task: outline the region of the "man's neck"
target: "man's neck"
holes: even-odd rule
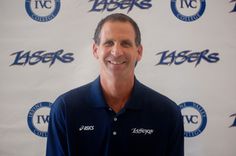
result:
[[[106,101],[110,108],[111,107],[115,112],[119,112],[125,105],[125,104],[129,98],[134,84],[134,76],[129,78],[110,78],[108,79],[101,76],[100,79],[101,84],[105,98]]]

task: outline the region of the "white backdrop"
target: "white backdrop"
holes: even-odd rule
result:
[[[0,107],[0,156],[41,156],[45,154],[48,114],[50,110],[50,105],[60,94],[94,80],[98,74],[98,64],[93,57],[91,49],[93,33],[99,20],[109,14],[117,12],[125,13],[135,19],[140,27],[142,34],[142,41],[144,48],[144,54],[142,60],[136,68],[136,76],[140,81],[161,93],[166,95],[181,106],[184,118],[186,135],[185,140],[185,156],[236,156],[236,150],[236,70],[236,50],[236,31],[235,27],[236,23],[236,3],[229,0],[131,0],[129,6],[125,0],[115,0],[112,5],[108,5],[109,0],[3,0],[0,3]],[[185,16],[186,21],[176,18],[174,10]],[[194,15],[200,17],[192,21]],[[201,12],[205,5],[205,9]]]

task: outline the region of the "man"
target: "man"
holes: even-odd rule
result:
[[[137,62],[141,60],[143,49],[141,43],[141,37],[139,29],[136,23],[129,17],[123,14],[116,13],[108,16],[99,22],[94,35],[93,54],[100,64],[100,75],[95,81],[66,93],[62,95],[56,100],[51,109],[47,145],[47,156],[133,156],[137,155],[150,156],[184,156],[183,148],[184,144],[182,115],[177,105],[166,97],[154,91],[140,83],[135,77],[134,70]]]

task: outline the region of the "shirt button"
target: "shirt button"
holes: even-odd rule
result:
[[[117,120],[116,116],[113,120],[116,121],[117,121]]]
[[[117,132],[115,131],[113,131],[113,135],[117,135]]]

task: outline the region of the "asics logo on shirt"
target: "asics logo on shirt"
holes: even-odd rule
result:
[[[149,129],[139,128],[140,129],[136,128],[132,128],[132,130],[131,128],[132,134],[139,134],[150,135],[155,131],[153,129]]]
[[[89,126],[81,125],[79,129],[79,131],[93,131],[94,130],[94,126]]]

